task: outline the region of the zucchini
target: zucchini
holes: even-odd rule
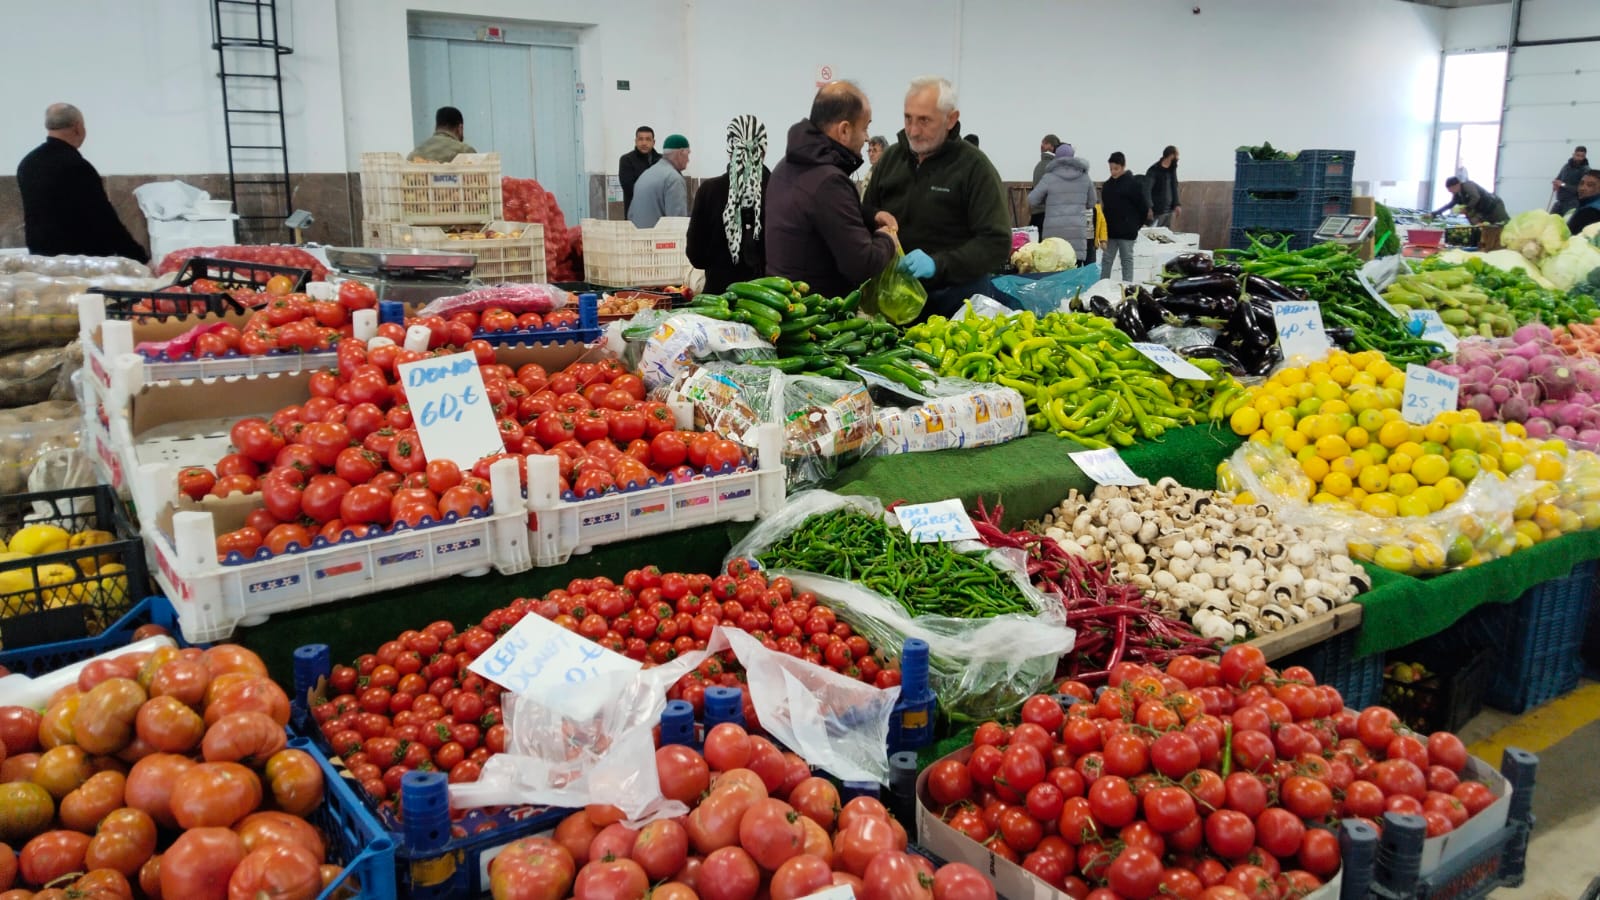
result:
[[[784,358],[772,359],[752,360],[745,364],[778,369],[778,370],[787,374],[797,374],[801,372],[810,364],[810,360],[803,357],[782,357]]]
[[[770,308],[781,316],[793,311],[793,305],[788,298],[760,285],[748,283],[738,283],[730,286],[729,292],[742,300],[747,300]]]
[[[768,306],[755,301],[744,298],[740,298],[734,305],[735,309],[749,315],[754,319],[769,324],[775,330],[783,324],[784,319],[782,314]]]
[[[781,276],[768,276],[741,283],[762,287],[781,294],[786,294],[795,289],[795,284],[788,279]]]
[[[786,335],[801,333],[809,329],[828,321],[828,317],[824,315],[810,315],[803,318],[785,320],[781,327],[781,332]]]

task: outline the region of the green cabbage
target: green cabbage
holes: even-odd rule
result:
[[[1039,243],[1028,243],[1014,251],[1011,257],[1011,264],[1021,273],[1042,273],[1063,271],[1076,266],[1077,262],[1075,251],[1071,244],[1058,237],[1050,237]]]
[[[1501,246],[1518,253],[1529,260],[1537,261],[1554,255],[1560,252],[1571,235],[1562,217],[1540,210],[1530,210],[1514,217],[1503,227],[1500,240]]]
[[[1600,249],[1583,236],[1579,235],[1570,238],[1559,253],[1543,262],[1539,270],[1556,287],[1562,290],[1568,290],[1588,279],[1590,272],[1600,268]]]

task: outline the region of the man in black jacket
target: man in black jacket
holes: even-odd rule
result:
[[[841,297],[880,273],[895,255],[897,223],[889,214],[866,211],[849,175],[863,163],[858,150],[868,138],[872,112],[864,94],[851,82],[833,82],[818,91],[809,117],[789,128],[786,155],[771,175],[765,204],[767,273],[806,282],[815,294]]]
[[[120,256],[148,263],[150,253],[130,235],[110,203],[97,170],[78,152],[87,135],[82,113],[71,104],[57,103],[47,108],[45,122],[48,138],[18,164],[17,180],[22,199],[26,240],[30,253],[41,255],[78,254],[96,256]]]
[[[649,126],[641,126],[636,130],[635,143],[635,150],[624,154],[619,161],[619,181],[623,191],[624,215],[625,217],[632,203],[634,186],[640,176],[662,158],[661,154],[654,149],[655,137],[653,129]]]
[[[1107,233],[1104,256],[1101,261],[1101,279],[1109,278],[1113,259],[1120,256],[1122,281],[1133,282],[1133,252],[1138,233],[1149,212],[1149,206],[1138,178],[1127,171],[1124,154],[1118,150],[1109,156],[1110,177],[1105,181],[1101,194],[1102,208],[1106,223]]]
[[[1558,215],[1565,215],[1579,207],[1578,187],[1583,176],[1590,168],[1587,161],[1586,146],[1576,146],[1571,157],[1562,167],[1551,184],[1556,194],[1556,202],[1551,212]]]
[[[1145,184],[1151,220],[1158,227],[1170,227],[1173,219],[1181,212],[1178,180],[1176,170],[1179,159],[1178,148],[1170,145],[1164,148],[1162,158],[1150,166],[1146,173]]]

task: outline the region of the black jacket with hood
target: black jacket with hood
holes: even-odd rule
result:
[[[873,214],[865,210],[856,187],[848,176],[862,164],[862,157],[822,133],[810,120],[802,120],[789,129],[785,156],[772,173],[764,200],[766,273],[807,282],[816,295],[843,296],[881,272],[895,255],[894,240],[887,234],[874,232]],[[875,170],[871,184],[876,184],[879,173]]]

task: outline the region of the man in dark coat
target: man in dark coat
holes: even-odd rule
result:
[[[78,254],[96,256],[120,256],[148,263],[150,253],[132,237],[112,206],[97,170],[78,152],[87,135],[82,113],[71,104],[59,103],[46,109],[47,140],[28,154],[18,165],[17,182],[22,198],[26,240],[30,253],[41,255]]]
[[[1181,206],[1177,173],[1179,155],[1177,147],[1170,145],[1164,148],[1162,158],[1148,168],[1145,177],[1145,186],[1151,219],[1157,227],[1170,227],[1175,217],[1181,213]]]
[[[731,283],[758,278],[765,274],[765,237],[763,229],[763,202],[770,175],[764,164],[768,143],[766,128],[753,115],[742,115],[732,120],[727,131],[728,168],[725,173],[703,182],[695,193],[686,242],[686,253],[692,265],[706,272],[704,293],[723,293]]]
[[[773,172],[766,195],[767,273],[807,282],[814,293],[826,296],[843,296],[881,272],[895,255],[896,222],[891,216],[866,209],[848,176],[863,163],[858,150],[868,138],[872,111],[863,92],[850,82],[833,82],[816,94],[810,116],[789,128],[785,157]]]
[[[1133,253],[1139,231],[1146,219],[1149,211],[1148,203],[1138,178],[1126,170],[1125,155],[1119,151],[1111,154],[1108,160],[1110,175],[1102,187],[1102,205],[1107,231],[1106,251],[1101,260],[1101,278],[1110,278],[1112,261],[1120,257],[1122,281],[1131,283],[1133,279]]]
[[[619,161],[619,181],[623,190],[624,214],[626,216],[632,202],[634,186],[640,176],[662,158],[661,154],[655,150],[655,137],[653,129],[649,126],[641,126],[636,130],[635,143],[635,150],[623,154]]]
[[[1556,203],[1551,211],[1558,215],[1565,215],[1579,207],[1578,189],[1582,177],[1590,168],[1587,162],[1586,147],[1581,145],[1574,148],[1572,156],[1562,167],[1551,184],[1556,194]]]
[[[1600,170],[1591,169],[1585,172],[1581,178],[1577,187],[1577,206],[1568,219],[1568,226],[1571,233],[1576,235],[1591,225],[1600,222]]]

